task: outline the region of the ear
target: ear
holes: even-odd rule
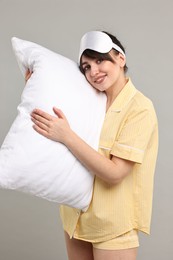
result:
[[[121,68],[125,68],[124,67],[126,63],[126,58],[123,54],[119,53],[119,64]]]

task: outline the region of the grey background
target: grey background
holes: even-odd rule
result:
[[[126,48],[129,73],[137,88],[152,99],[158,115],[160,134],[160,144],[155,179],[154,199],[151,236],[140,235],[140,246],[137,260],[160,260],[173,258],[173,227],[172,223],[173,217],[173,208],[172,203],[173,191],[172,187],[173,181],[172,151],[173,143],[172,125],[173,125],[172,107],[173,55],[172,49],[173,43],[173,35],[172,31],[173,21],[173,0],[139,0],[121,1],[111,0],[107,1],[97,0],[29,0],[0,0],[0,145],[4,138],[17,114],[16,109],[25,83],[20,72],[13,53],[10,40],[12,36],[36,42],[77,61],[79,42],[81,37],[87,30],[106,30],[118,36]],[[13,191],[0,190],[0,260],[44,260],[67,259],[62,229],[57,205],[46,201]]]

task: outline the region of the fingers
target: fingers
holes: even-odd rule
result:
[[[33,72],[30,72],[30,70],[28,68],[25,75],[25,81],[26,83],[31,76]]]
[[[35,130],[37,129],[38,132],[38,128],[39,128],[47,132],[49,132],[50,128],[52,128],[52,123],[55,123],[57,121],[57,117],[55,117],[39,109],[34,109],[32,113],[31,114],[31,119],[35,125],[36,126],[37,126]]]
[[[54,112],[58,117],[66,120],[66,118],[63,112],[59,109],[55,107],[53,107],[53,110]]]
[[[31,112],[31,116],[36,117],[39,119],[39,118],[43,118],[50,121],[56,118],[51,115],[39,109],[34,109],[32,113]],[[53,107],[53,110],[54,112],[59,118],[66,119],[66,118],[63,112],[59,109],[55,107]]]
[[[35,131],[51,140],[61,142],[63,143],[64,142],[64,138],[68,135],[65,134],[66,131],[69,131],[69,127],[70,128],[67,120],[66,120],[64,115],[62,111],[56,108],[53,108],[54,113],[57,115],[56,117],[49,114],[39,109],[34,109],[32,113],[31,114],[31,120],[32,120],[34,124],[33,127]]]
[[[50,122],[53,121],[54,118],[50,115],[40,110],[36,109],[31,113],[31,118],[32,122],[36,125],[33,126],[36,131],[41,130],[45,131],[45,133],[49,131],[50,126]],[[41,134],[43,134],[42,132]]]
[[[46,131],[38,126],[39,125],[34,124],[36,125],[33,125],[34,130],[43,136],[48,138],[48,134],[47,131]]]
[[[54,119],[54,117],[47,113],[39,109],[34,109],[31,114],[32,117],[36,119],[42,121],[40,122],[46,123],[46,121],[52,121],[50,120]]]
[[[37,119],[32,117],[31,119],[34,124],[40,128],[46,131],[48,131],[48,126],[49,128],[48,123],[49,122],[42,122],[44,121],[40,118],[38,119],[37,117]]]

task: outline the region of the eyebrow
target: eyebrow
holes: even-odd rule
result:
[[[84,62],[80,64],[82,65],[81,66],[88,64],[88,62]]]

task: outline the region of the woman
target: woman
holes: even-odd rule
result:
[[[86,33],[82,38],[80,47],[79,58],[80,69],[85,76],[88,82],[96,89],[106,93],[107,97],[107,105],[105,119],[101,133],[98,153],[93,149],[72,131],[63,112],[57,108],[53,108],[54,112],[57,116],[52,116],[38,109],[34,110],[31,115],[35,130],[40,134],[52,140],[63,143],[86,168],[95,175],[93,197],[90,206],[86,212],[82,212],[76,209],[65,206],[61,206],[61,216],[63,223],[69,260],[120,260],[136,260],[138,243],[138,230],[149,234],[150,230],[154,171],[157,154],[158,140],[157,118],[151,101],[135,88],[130,79],[126,75],[127,68],[125,51],[119,40],[116,37],[105,32],[95,31]]]

